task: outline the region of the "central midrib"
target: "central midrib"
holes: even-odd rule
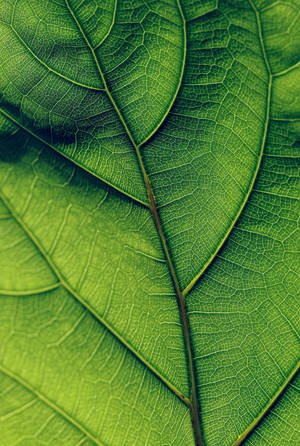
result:
[[[147,142],[148,138],[139,145],[137,145],[133,136],[125,121],[125,120],[108,88],[106,80],[95,52],[70,6],[68,0],[65,0],[67,6],[93,56],[98,71],[106,93],[122,124],[135,150],[137,158],[144,180],[149,201],[149,206],[165,256],[176,294],[182,325],[182,329],[186,353],[188,370],[190,382],[190,397],[187,401],[190,411],[194,432],[196,446],[204,446],[204,441],[201,427],[196,385],[196,373],[192,350],[191,332],[189,326],[189,320],[185,303],[185,297],[208,267],[221,247],[233,228],[247,201],[253,188],[261,162],[268,129],[270,108],[270,104],[272,81],[272,75],[264,45],[260,20],[259,13],[255,6],[251,0],[248,1],[256,16],[260,44],[267,71],[269,76],[267,105],[265,123],[260,152],[255,172],[253,174],[248,193],[243,202],[237,215],[221,243],[216,250],[209,262],[184,290],[180,289],[179,283],[169,250],[166,238],[160,218],[150,180],[146,171],[140,151],[140,147]],[[247,429],[240,436],[233,445],[240,445],[260,422],[272,405],[268,405]],[[168,112],[175,100],[179,90],[184,67],[183,65],[181,77],[175,93],[168,110]],[[184,24],[185,39],[186,38],[185,21],[180,3],[180,0],[177,0],[178,7]],[[280,395],[292,378],[289,376],[280,392]],[[291,376],[294,376],[300,365],[297,365]],[[279,396],[279,394],[272,401],[273,405]],[[155,132],[161,124],[163,120],[157,125]]]
[[[162,245],[176,292],[177,300],[182,322],[182,328],[186,346],[186,351],[188,362],[191,387],[191,393],[190,400],[186,402],[190,409],[192,419],[194,428],[196,444],[200,446],[205,445],[201,434],[199,412],[196,391],[196,379],[192,354],[192,349],[188,317],[184,301],[184,297],[190,290],[194,284],[206,270],[208,265],[205,265],[201,274],[197,276],[193,282],[191,287],[188,286],[185,290],[181,291],[169,251],[165,235],[162,227],[153,192],[140,152],[140,146],[146,142],[146,141],[139,145],[136,144],[132,135],[109,90],[94,50],[86,37],[70,7],[67,0],[65,0],[68,8],[80,30],[87,44],[91,50],[101,78],[104,83],[106,92],[123,125],[130,140],[135,150],[141,170],[143,174],[149,200],[149,205]],[[246,202],[252,189],[259,167],[267,132],[269,116],[272,76],[264,46],[259,14],[252,0],[248,0],[256,15],[260,41],[263,54],[269,74],[269,89],[265,128],[263,137],[260,157],[256,171],[253,176],[253,180],[247,196],[241,210]],[[289,376],[271,401],[248,428],[242,433],[233,445],[240,445],[250,434],[273,404],[274,404],[298,370],[300,365],[297,365]],[[172,102],[173,103],[180,87],[178,86]],[[179,9],[181,10],[179,0],[177,0]],[[229,232],[231,232],[231,226]]]
[[[149,202],[149,206],[166,259],[176,295],[178,307],[180,314],[183,335],[186,354],[188,371],[190,384],[190,396],[188,404],[190,411],[196,446],[204,446],[204,442],[201,427],[196,385],[196,372],[193,357],[191,335],[188,316],[185,302],[185,298],[180,288],[178,279],[176,273],[169,250],[165,234],[163,229],[150,180],[146,171],[140,151],[140,148],[146,141],[139,145],[136,143],[134,138],[108,87],[103,71],[93,48],[75,15],[70,5],[68,0],[65,0],[66,5],[78,28],[91,52],[94,60],[106,93],[122,124],[135,151],[137,158],[144,180]],[[178,9],[182,18],[184,29],[184,35],[186,40],[185,20],[181,6],[180,0],[177,0]],[[179,90],[182,78],[182,74],[173,99],[170,106],[172,105]],[[184,49],[184,65],[185,61],[185,51]],[[182,72],[185,69],[183,65]]]

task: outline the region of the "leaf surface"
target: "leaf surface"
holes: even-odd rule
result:
[[[0,100],[0,282],[1,304],[0,327],[0,435],[4,446],[52,444],[76,446],[175,445],[259,446],[297,443],[300,423],[297,378],[299,351],[299,307],[296,298],[300,283],[298,258],[300,101],[299,32],[299,1],[246,1],[104,0],[31,2],[6,0],[0,4]]]

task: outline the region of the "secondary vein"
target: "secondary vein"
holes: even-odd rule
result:
[[[223,246],[234,228],[236,223],[248,201],[253,189],[261,164],[264,152],[269,124],[270,118],[270,109],[272,86],[272,80],[273,78],[263,42],[261,25],[257,11],[251,0],[249,2],[255,13],[256,17],[260,44],[268,76],[267,93],[267,98],[266,111],[261,144],[260,150],[255,169],[247,192],[234,218],[226,232],[214,251],[197,275],[193,278],[183,291],[184,296],[188,294],[199,280],[200,278],[212,263],[216,256]]]
[[[33,388],[29,383],[19,376],[14,372],[10,370],[6,367],[0,363],[0,371],[6,375],[13,379],[39,398],[44,403],[64,418],[71,424],[77,428],[80,431],[88,438],[92,441],[99,446],[104,446],[104,444],[99,442],[100,441],[82,425],[61,408],[55,403],[50,400],[44,395],[40,392]]]
[[[240,434],[236,441],[231,446],[239,446],[244,443],[244,442],[251,434],[254,430],[276,403],[282,395],[287,387],[290,383],[296,376],[299,370],[300,366],[300,361],[299,361],[288,376],[284,381],[277,391],[273,396],[268,403],[254,420],[242,434]]]
[[[114,25],[115,21],[116,14],[117,8],[117,4],[118,0],[114,0],[114,7],[111,24],[110,25],[107,32],[106,33],[102,39],[94,48],[94,50],[98,49],[103,43],[109,35]]]
[[[291,382],[298,372],[300,367],[300,362],[298,362],[289,375],[285,380],[278,390],[259,414],[247,428],[243,433],[239,435],[237,439],[231,446],[240,446],[253,432],[258,425],[264,418],[281,396],[287,387],[290,382]],[[260,14],[256,6],[252,0],[249,0],[249,3],[255,14],[260,44],[264,59],[266,68],[269,76],[268,91],[268,98],[266,118],[266,123],[264,131],[263,141],[262,148],[264,148],[265,143],[268,129],[268,125],[270,118],[270,105],[271,99],[272,79],[273,77],[268,59],[264,43],[263,36],[263,32],[261,24]],[[253,189],[254,180],[252,187]]]
[[[181,291],[175,270],[168,247],[166,239],[160,219],[154,195],[150,181],[144,165],[140,151],[140,147],[136,142],[126,122],[109,89],[103,72],[95,52],[70,6],[69,1],[65,0],[67,7],[71,14],[92,54],[107,95],[121,122],[136,153],[137,158],[144,180],[149,200],[149,206],[162,246],[167,262],[176,294],[177,302],[182,323],[182,328],[186,352],[188,367],[190,382],[190,393],[189,406],[194,432],[196,446],[204,446],[204,442],[200,423],[200,419],[196,385],[196,372],[193,358],[191,336],[190,332],[188,316],[186,307],[184,297]],[[185,23],[181,6],[180,0],[176,1],[183,20],[184,28],[184,34],[186,37]],[[177,92],[179,91],[179,85]]]
[[[1,190],[0,192],[0,198],[8,210],[12,215],[16,221],[34,244],[57,278],[59,282],[73,297],[77,301],[96,319],[124,346],[130,351],[132,355],[138,359],[142,363],[167,387],[183,402],[188,406],[190,405],[190,400],[165,377],[150,363],[127,341],[87,302],[71,287],[60,272],[50,256],[43,248],[39,241],[15,211]]]
[[[66,159],[85,171],[94,177],[98,179],[109,186],[113,189],[125,196],[142,205],[146,207],[149,207],[148,203],[141,200],[115,185],[103,177],[97,174],[82,164],[76,161],[72,158],[67,155],[56,147],[22,124],[16,119],[2,108],[0,106],[0,112],[7,118],[17,125],[26,132],[53,150],[58,153]]]
[[[41,294],[49,292],[56,289],[61,286],[61,282],[57,282],[53,284],[48,286],[36,289],[28,290],[0,290],[0,295],[13,296],[26,296],[36,294]]]
[[[36,60],[47,69],[54,74],[63,79],[75,85],[91,90],[99,91],[103,91],[104,90],[102,87],[98,87],[81,83],[57,71],[49,66],[41,59],[37,56],[34,52],[27,44],[24,40],[12,25],[6,25],[11,28],[14,33],[19,40],[33,57]]]
[[[182,8],[180,2],[180,0],[176,0],[183,27],[183,52],[181,68],[180,74],[177,85],[176,89],[166,111],[159,122],[153,130],[139,145],[139,147],[143,146],[155,134],[159,128],[163,123],[168,115],[177,97],[182,83],[185,67],[186,61],[187,43],[186,20],[184,16]]]

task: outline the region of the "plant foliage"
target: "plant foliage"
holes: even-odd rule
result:
[[[237,446],[245,442],[247,446],[294,446],[299,443],[299,397],[297,391],[299,308],[296,297],[299,286],[298,232],[299,200],[300,94],[300,0],[0,0],[0,232],[0,446],[135,446]]]

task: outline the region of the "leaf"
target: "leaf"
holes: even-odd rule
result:
[[[3,446],[60,445],[66,446],[199,445],[233,446],[296,445],[299,437],[298,316],[299,263],[297,258],[299,205],[300,77],[299,53],[300,25],[298,0],[271,1],[151,0],[52,0],[47,2],[5,0],[0,3],[0,99],[0,253],[0,341],[0,436]]]

